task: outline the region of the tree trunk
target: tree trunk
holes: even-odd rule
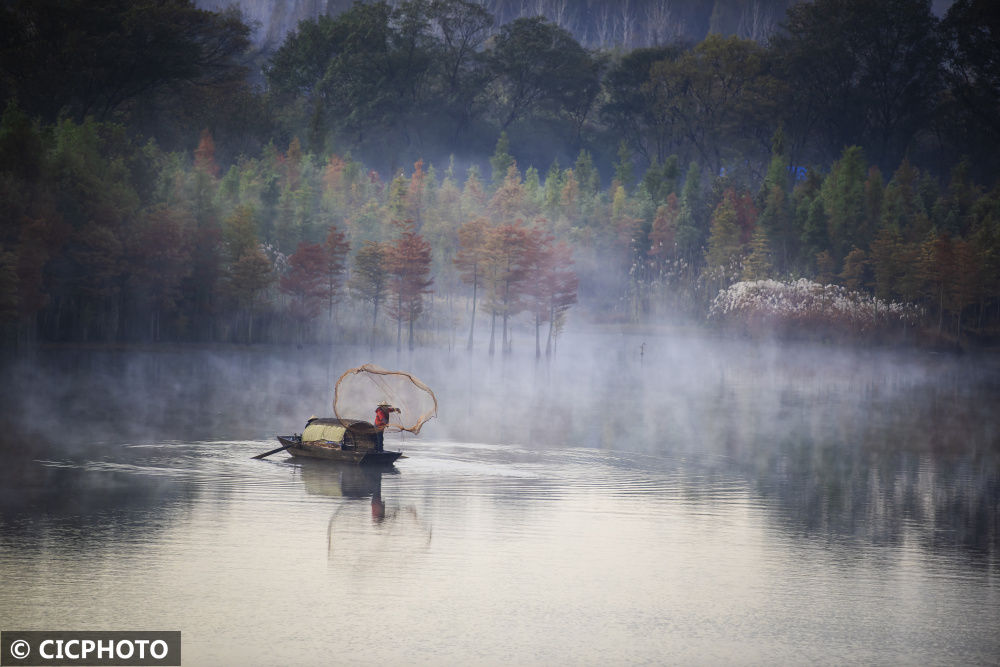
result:
[[[938,332],[939,336],[942,333],[943,329],[944,297],[944,287],[942,281],[942,285],[939,291],[939,311]]]
[[[505,354],[510,352],[510,342],[508,336],[508,313],[505,309],[503,316],[502,339],[502,349]]]
[[[247,342],[248,344],[252,343],[253,337],[253,303],[251,299],[249,309],[247,327]]]
[[[495,351],[495,333],[496,311],[493,309],[491,319],[491,327],[489,348],[489,352],[490,356],[493,356]]]
[[[550,357],[551,355],[553,339],[553,330],[555,314],[554,313],[554,308],[550,308],[549,326],[547,338],[546,351],[546,357]]]
[[[397,344],[396,346],[397,352],[401,350],[401,339],[402,323],[401,300],[401,295],[397,299]]]
[[[471,351],[473,348],[474,331],[477,300],[477,280],[474,279],[473,286],[473,292],[472,307],[470,327],[467,349]]]
[[[541,358],[540,339],[540,327],[541,323],[539,314],[536,311],[535,316],[535,332],[536,354],[536,359]]]

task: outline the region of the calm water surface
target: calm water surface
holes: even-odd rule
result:
[[[905,357],[729,344],[665,343],[638,349],[638,341],[625,337],[579,343],[545,366],[471,362],[464,358],[403,360],[438,391],[442,414],[417,437],[394,443],[409,455],[384,472],[275,457],[251,460],[329,401],[328,377],[356,360],[347,352],[316,366],[313,352],[219,351],[190,364],[192,351],[152,352],[125,360],[116,353],[52,354],[7,369],[9,384],[34,372],[36,390],[6,395],[6,466],[0,476],[0,629],[180,629],[185,665],[270,664],[996,664],[1000,658],[998,376],[992,361]]]

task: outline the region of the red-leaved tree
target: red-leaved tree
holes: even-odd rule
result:
[[[292,314],[301,326],[305,326],[319,314],[327,294],[327,258],[322,245],[302,242],[288,259],[289,270],[280,280],[280,290],[292,297],[291,308]]]
[[[397,350],[401,347],[402,325],[404,321],[408,323],[408,348],[412,350],[414,346],[414,323],[423,312],[423,296],[431,292],[430,287],[434,280],[430,277],[431,263],[431,246],[417,231],[415,223],[411,218],[402,223],[402,231],[399,237],[389,246],[387,256],[387,267],[390,278],[389,289],[395,301],[389,305],[390,316],[397,322]]]
[[[536,358],[541,356],[540,335],[541,324],[549,322],[545,356],[551,355],[554,339],[564,322],[566,311],[577,302],[578,277],[573,269],[572,251],[565,242],[556,243],[553,236],[540,230],[530,230],[528,250],[528,272],[525,291],[535,323]]]
[[[159,341],[161,336],[161,319],[177,311],[177,305],[181,299],[183,282],[191,273],[194,222],[182,209],[161,207],[148,212],[138,220],[132,233],[127,240],[127,260],[130,267],[129,284],[137,297],[145,301],[149,311],[149,335],[152,340]]]
[[[492,312],[491,331],[489,351],[493,355],[495,347],[495,327],[497,315],[501,316],[503,325],[502,340],[502,349],[506,352],[510,352],[509,323],[510,318],[525,309],[524,295],[532,259],[531,255],[532,237],[521,221],[511,224],[504,224],[489,230],[485,246],[486,258],[485,285],[487,289],[487,301]]]

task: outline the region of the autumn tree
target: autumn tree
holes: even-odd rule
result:
[[[289,268],[287,273],[280,278],[280,290],[292,297],[291,313],[301,332],[319,313],[327,294],[328,277],[326,273],[327,257],[321,244],[301,242],[294,253],[288,257]]]
[[[956,324],[956,335],[961,337],[962,312],[976,301],[980,265],[979,258],[971,244],[961,239],[953,239],[943,234],[925,241],[922,250],[922,263],[927,282],[927,287],[938,314],[938,333],[943,332],[945,313],[950,313],[954,316]]]
[[[872,243],[869,252],[870,265],[872,272],[870,285],[876,297],[883,301],[891,301],[898,293],[898,283],[904,268],[902,266],[903,244],[898,232],[890,228],[882,228]]]
[[[832,283],[836,274],[837,264],[836,260],[826,249],[816,255],[816,279],[820,284],[825,285]]]
[[[680,210],[680,206],[677,196],[671,192],[664,204],[658,207],[650,229],[649,238],[650,248],[648,252],[654,267],[654,275],[661,280],[667,269],[667,263],[677,256],[677,227]]]
[[[335,226],[331,225],[323,245],[324,256],[323,273],[325,280],[324,295],[327,303],[328,315],[331,324],[333,319],[334,306],[338,303],[346,269],[346,259],[350,248],[345,234]]]
[[[226,229],[225,219],[220,222],[220,215],[215,200],[217,181],[204,171],[198,169],[174,176],[180,187],[168,200],[174,206],[183,207],[194,222],[191,274],[185,279],[184,292],[184,315],[192,324],[196,335],[211,338],[213,334],[213,321],[219,314],[217,297],[227,292],[225,265],[228,260],[230,265],[239,259],[239,255],[234,253],[257,243],[253,211],[249,206],[235,208],[231,215],[240,216],[237,226],[249,234],[248,246],[228,247],[223,237],[225,233],[233,234],[233,229]]]
[[[355,298],[372,305],[372,328],[370,344],[374,345],[379,308],[387,294],[389,278],[386,266],[389,249],[386,245],[373,241],[365,241],[355,256],[349,286]]]
[[[548,252],[554,240],[552,235],[536,228],[526,229],[526,246],[524,262],[525,269],[524,304],[525,308],[533,317],[534,323],[536,354],[536,359],[541,356],[540,339],[541,324],[546,320],[549,314],[544,293],[543,278],[545,272],[548,268]]]
[[[487,202],[487,198],[477,167],[474,165],[469,168],[461,197],[461,208],[463,215],[469,218],[475,217],[480,212]]]
[[[957,239],[954,245],[954,253],[958,270],[953,274],[950,286],[950,293],[952,309],[956,316],[956,336],[961,340],[963,313],[971,306],[976,303],[983,291],[983,264],[982,259],[973,244],[963,239]]]
[[[408,326],[408,349],[414,349],[414,323],[423,312],[424,296],[431,292],[430,287],[433,283],[430,273],[431,267],[431,249],[429,244],[416,230],[416,226],[414,220],[407,220],[401,224],[401,234],[387,249],[386,260],[389,277],[389,289],[394,299],[389,308],[390,315],[397,323],[397,349],[401,348],[402,323],[406,322]]]
[[[65,226],[60,220],[43,217],[33,218],[29,217],[23,219],[12,247],[16,248],[16,282],[18,294],[19,339],[34,340],[37,336],[39,316],[52,303],[51,286],[47,284],[47,268],[50,261],[60,255],[64,244],[62,237]]]
[[[534,320],[536,351],[536,358],[541,357],[540,330],[543,323],[549,323],[545,354],[550,357],[555,336],[564,322],[565,314],[572,305],[576,303],[579,280],[573,268],[572,249],[564,242],[556,242],[553,236],[537,230],[530,230],[527,261],[528,273],[525,291]]]
[[[744,263],[742,280],[762,280],[770,277],[773,270],[772,253],[766,232],[762,226],[758,226],[753,233],[750,244],[750,252]]]
[[[512,220],[524,207],[524,198],[525,194],[523,185],[521,181],[521,175],[515,163],[511,163],[507,168],[506,176],[499,185],[490,201],[489,208],[495,220]]]
[[[845,258],[842,273],[841,271],[840,278],[844,286],[853,291],[857,291],[869,282],[866,278],[868,263],[868,259],[866,253],[859,248],[855,247],[848,254]]]
[[[492,313],[490,343],[489,350],[492,355],[495,349],[495,327],[497,315],[502,318],[502,349],[506,352],[510,352],[509,320],[524,308],[524,292],[530,260],[531,242],[530,234],[521,221],[500,225],[488,231],[485,245],[486,263],[484,277],[487,290],[487,300]]]
[[[245,207],[240,207],[223,222],[223,239],[229,261],[223,284],[223,290],[235,302],[238,314],[246,323],[245,342],[253,342],[253,327],[258,300],[262,292],[274,282],[275,277],[270,259],[266,256],[260,246],[256,233],[256,224],[252,209]]]
[[[226,286],[229,292],[236,300],[241,314],[246,322],[246,334],[245,341],[249,343],[254,341],[254,324],[259,297],[273,282],[275,278],[270,260],[258,246],[238,257],[237,261],[229,267]]]
[[[731,280],[738,275],[741,265],[742,254],[741,231],[738,222],[735,191],[728,190],[712,215],[708,247],[705,255],[706,269],[709,273],[712,285],[716,290],[726,287]]]
[[[488,237],[489,225],[485,218],[478,218],[462,225],[458,231],[458,235],[460,247],[453,261],[455,267],[460,273],[461,280],[472,287],[472,298],[470,326],[467,349],[472,350],[473,344],[478,292],[483,281],[488,259],[486,248],[486,242]]]
[[[194,165],[196,170],[202,171],[214,178],[218,178],[219,174],[220,168],[215,159],[215,144],[212,135],[206,128],[201,134],[198,145],[194,152]]]
[[[190,275],[193,244],[193,222],[183,211],[167,207],[159,207],[142,215],[127,242],[127,254],[130,267],[129,286],[134,299],[141,299],[149,305],[149,336],[154,341],[160,340],[162,320],[176,314],[178,305],[182,297],[183,280]]]

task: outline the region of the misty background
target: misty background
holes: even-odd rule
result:
[[[347,343],[454,348],[489,340],[488,351],[510,351],[512,336],[538,336],[537,352],[550,354],[573,324],[705,326],[739,335],[951,348],[990,346],[1000,320],[997,201],[995,19],[990,3],[965,0],[942,6],[926,2],[478,3],[450,1],[355,4],[261,3],[202,8],[188,1],[138,9],[127,3],[5,3],[0,127],[0,328],[7,347],[50,342]]]

